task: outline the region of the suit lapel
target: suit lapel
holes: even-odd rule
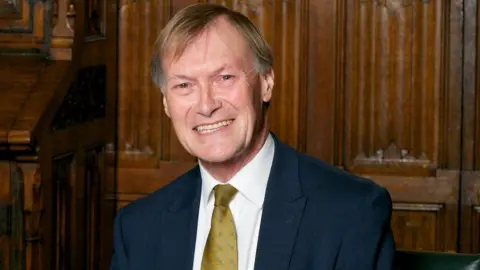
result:
[[[159,254],[159,269],[164,270],[173,269],[171,270],[192,269],[196,238],[198,212],[200,199],[201,179],[197,167],[192,174],[187,176],[191,178],[186,181],[184,186],[180,187],[178,197],[173,201],[168,209],[162,213],[162,226],[158,229],[161,229],[162,241],[161,254]]]
[[[266,192],[258,243],[256,256],[255,269],[270,269],[281,270],[288,269],[294,245],[306,202],[306,198],[302,194],[301,187],[298,175],[298,160],[297,153],[292,149],[287,146],[282,144],[275,137],[275,154],[269,179]]]

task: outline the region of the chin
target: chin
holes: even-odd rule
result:
[[[209,148],[211,149],[204,149],[196,154],[197,158],[203,161],[211,163],[223,163],[229,161],[235,157],[237,152],[232,149],[220,149],[222,148],[215,149]]]

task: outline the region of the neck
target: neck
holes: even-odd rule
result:
[[[213,163],[209,162],[201,161],[203,167],[217,180],[221,182],[226,183],[247,164],[253,159],[263,146],[268,136],[269,132],[266,125],[258,135],[254,136],[254,140],[250,147],[243,153],[238,156],[231,159],[225,162],[219,163]]]

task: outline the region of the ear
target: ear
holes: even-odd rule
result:
[[[271,101],[274,83],[274,72],[273,68],[270,68],[269,70],[265,72],[262,76],[262,101],[266,103]]]
[[[168,106],[165,95],[163,97],[163,102],[165,114],[170,118],[170,114],[169,111]]]

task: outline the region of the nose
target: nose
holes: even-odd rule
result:
[[[221,107],[221,102],[214,97],[213,92],[210,86],[208,84],[207,86],[202,88],[197,106],[197,113],[198,113],[204,116],[209,117],[217,110]]]

